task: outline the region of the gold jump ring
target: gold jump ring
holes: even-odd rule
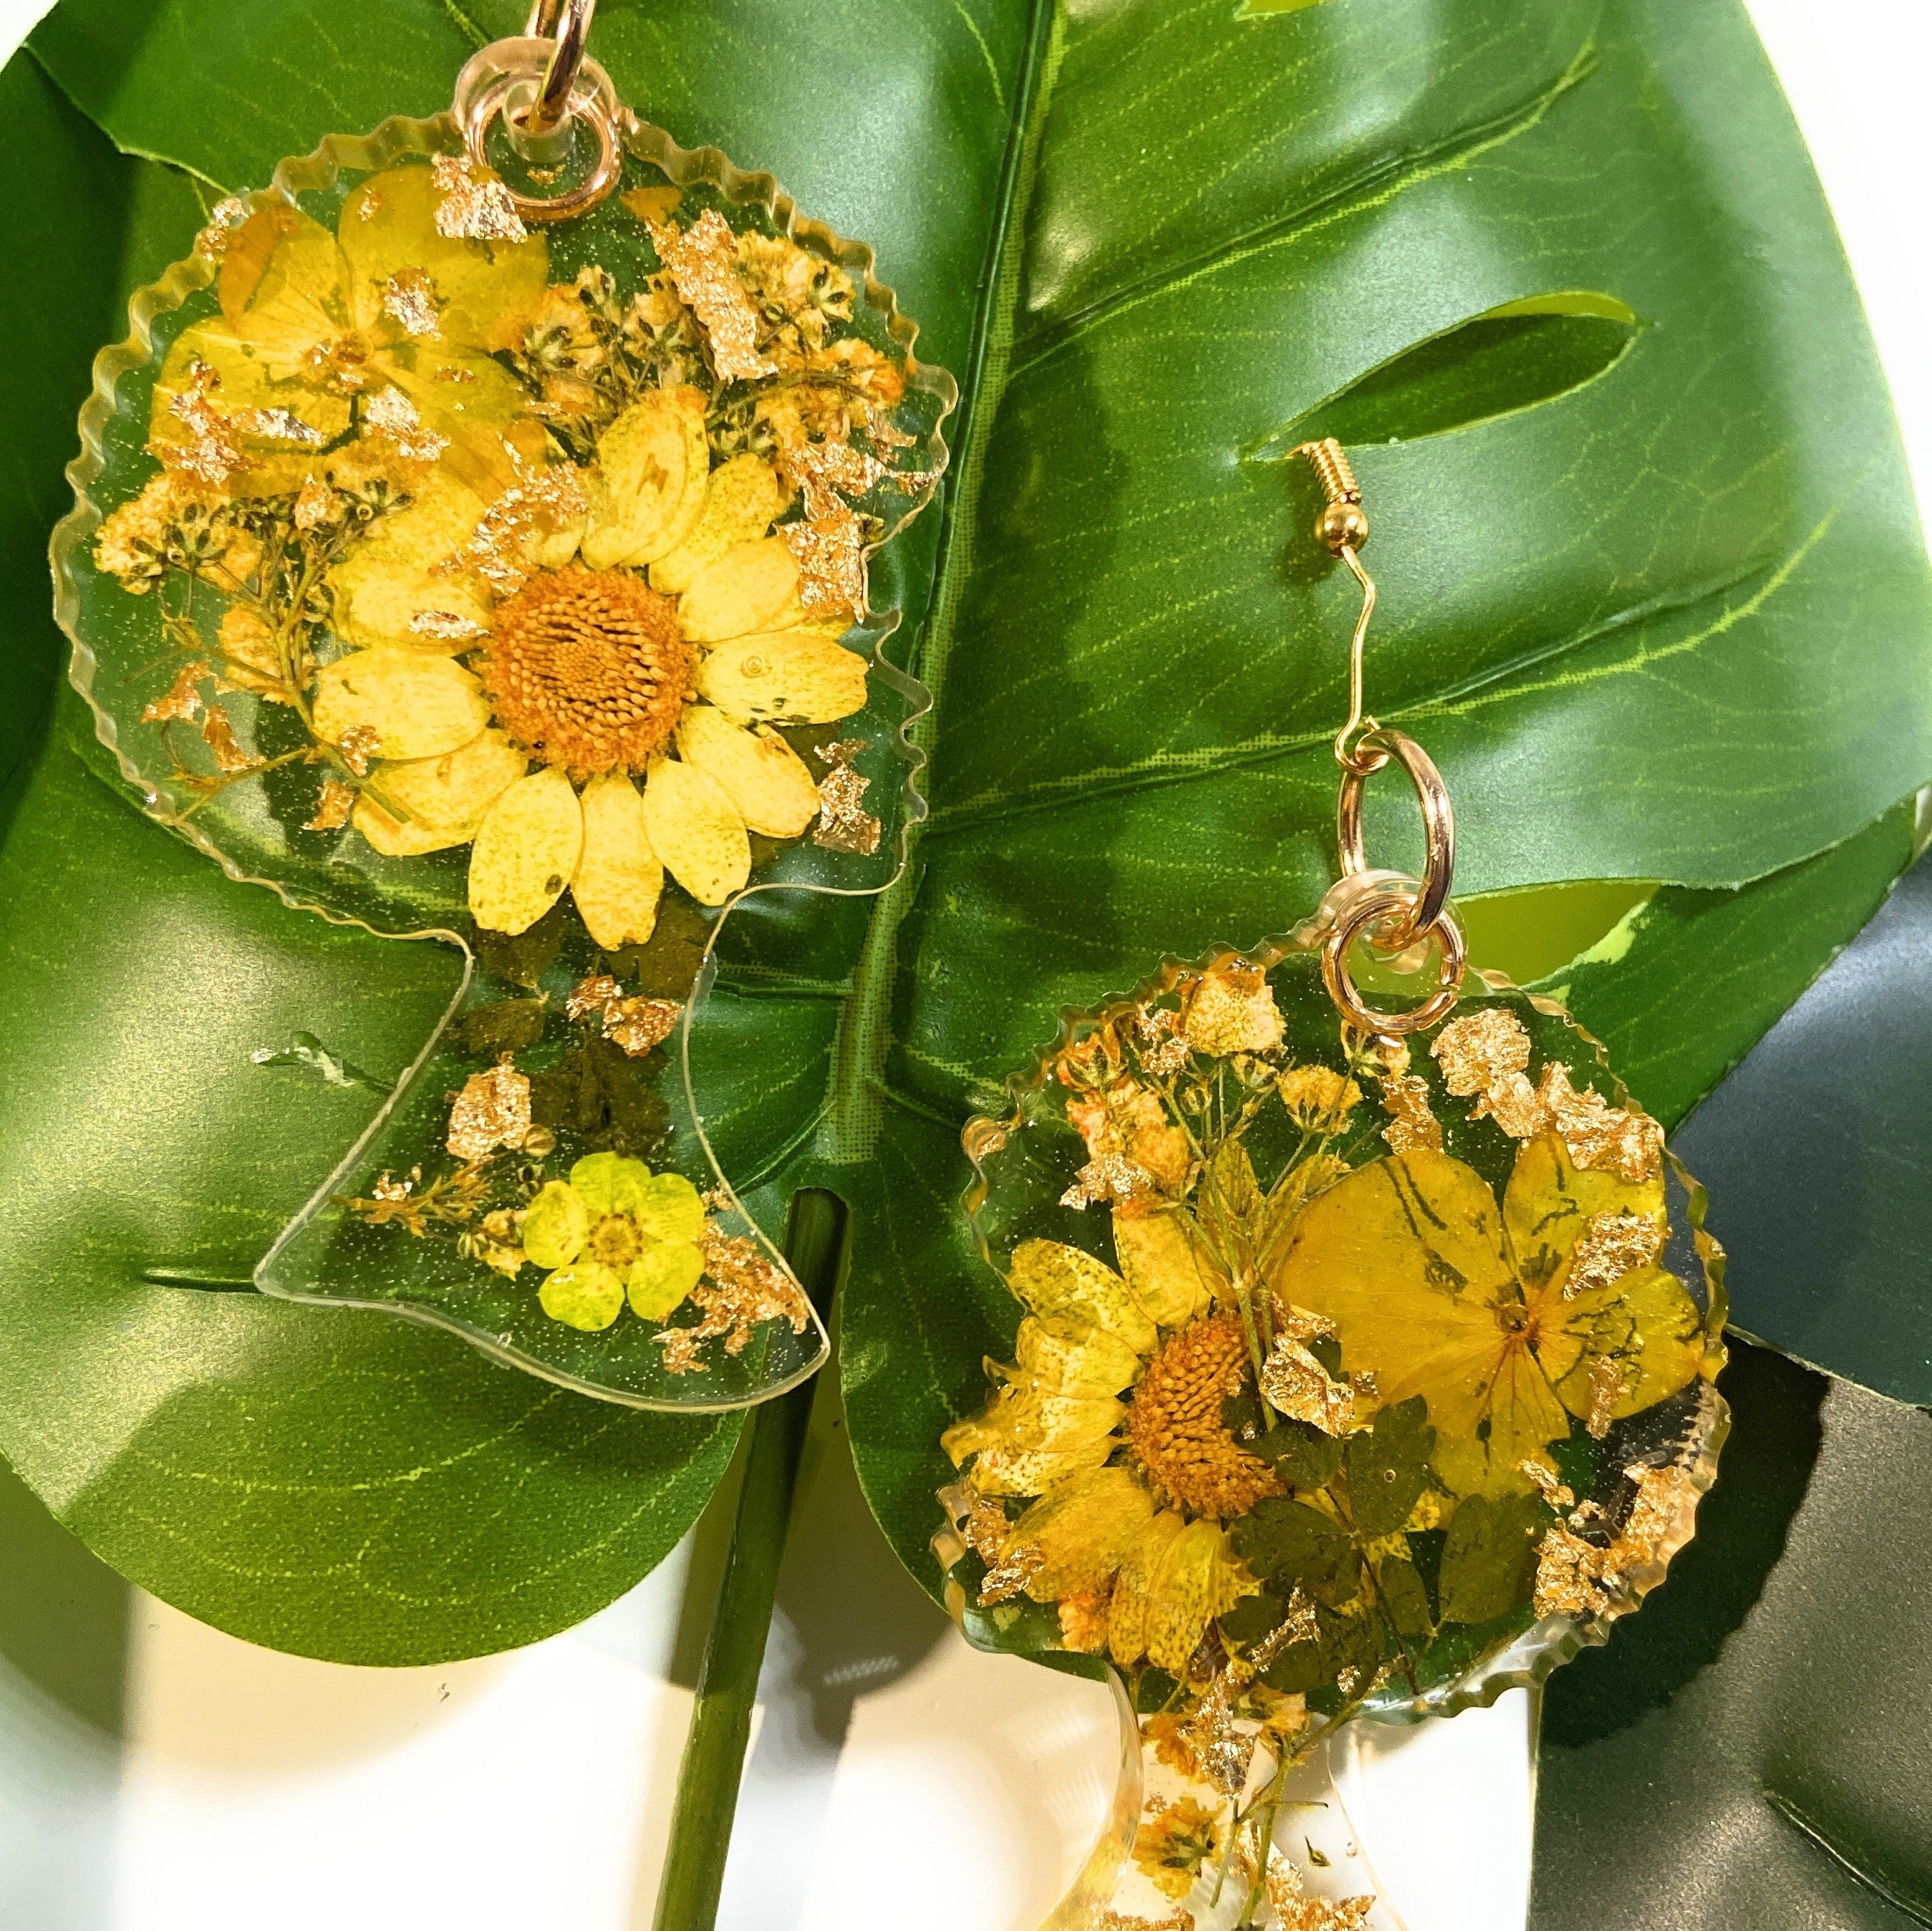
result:
[[[572,91],[583,64],[596,0],[536,0],[526,31],[526,37],[552,40],[555,43],[536,97],[524,115],[521,124],[526,133],[539,137],[556,130],[571,110]]]
[[[1349,1022],[1373,1034],[1398,1035],[1423,1030],[1443,1018],[1456,1006],[1467,959],[1464,937],[1452,912],[1442,911],[1430,930],[1442,951],[1436,971],[1437,989],[1421,1004],[1408,1012],[1383,1012],[1366,1005],[1348,973],[1348,954],[1354,940],[1375,923],[1396,914],[1412,914],[1418,900],[1405,892],[1385,889],[1370,892],[1339,919],[1324,949],[1322,968],[1324,982],[1333,1000]]]
[[[1400,951],[1430,932],[1443,920],[1454,874],[1455,826],[1449,796],[1437,767],[1418,742],[1399,730],[1378,728],[1360,738],[1355,748],[1355,760],[1346,767],[1338,794],[1336,811],[1338,849],[1345,877],[1367,871],[1361,822],[1362,797],[1367,776],[1392,759],[1402,765],[1414,788],[1423,819],[1426,852],[1420,889],[1405,910],[1407,915],[1382,950]]]

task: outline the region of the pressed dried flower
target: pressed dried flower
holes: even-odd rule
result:
[[[546,763],[563,767],[579,779],[610,770],[643,771],[670,741],[691,682],[694,655],[680,631],[674,604],[627,572],[572,568],[540,574],[496,611],[483,678],[499,721],[515,740]]]

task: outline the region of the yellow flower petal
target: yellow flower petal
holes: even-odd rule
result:
[[[1053,1451],[987,1447],[978,1450],[972,1471],[973,1483],[982,1494],[1025,1498],[1045,1495],[1066,1483],[1088,1474],[1104,1464],[1114,1445],[1105,1440],[1071,1450]],[[955,1443],[949,1430],[941,1444],[957,1464],[974,1450]]]
[[[1026,1593],[1036,1601],[1047,1601],[1106,1584],[1154,1519],[1154,1506],[1147,1493],[1124,1468],[1103,1468],[1067,1483],[1034,1504],[1016,1522],[1004,1555],[1021,1546],[1037,1554],[1040,1561],[1026,1585]]]
[[[1142,1356],[1150,1353],[1158,1339],[1155,1324],[1119,1274],[1094,1257],[1064,1243],[1040,1239],[1022,1241],[1012,1255],[1008,1283],[1014,1294],[1036,1314],[1080,1318],[1112,1335]]]
[[[696,643],[722,641],[788,626],[794,607],[800,619],[805,615],[797,598],[800,569],[790,547],[776,535],[731,545],[697,570],[680,604],[680,622],[686,637]]]
[[[1435,1465],[1456,1492],[1526,1486],[1516,1463],[1566,1430],[1568,1424],[1527,1348],[1526,1316],[1504,1244],[1496,1201],[1481,1177],[1463,1163],[1420,1148],[1370,1162],[1351,1173],[1305,1207],[1270,1281],[1278,1300],[1326,1317],[1337,1327],[1346,1372],[1373,1372],[1385,1405],[1422,1394],[1438,1434]]]
[[[1662,1172],[1645,1182],[1631,1183],[1610,1168],[1579,1170],[1562,1139],[1555,1132],[1544,1132],[1525,1142],[1518,1153],[1504,1198],[1504,1222],[1518,1275],[1527,1291],[1546,1285],[1560,1291],[1568,1279],[1572,1252],[1587,1222],[1602,1215],[1631,1216],[1667,1228],[1668,1216]]]
[[[439,196],[428,165],[413,162],[386,170],[365,180],[346,199],[339,224],[340,242],[347,268],[356,325],[373,332],[382,327],[386,313],[382,298],[388,282],[405,269],[421,270],[434,283],[440,340],[492,350],[511,346],[522,318],[542,298],[550,274],[547,244],[540,228],[519,243],[493,242],[486,247],[468,240],[444,237],[436,228],[434,216]]]
[[[1078,1320],[1060,1317],[1029,1315],[1021,1322],[1015,1345],[1017,1367],[1046,1386],[1069,1394],[1102,1396],[1118,1394],[1138,1378],[1142,1359],[1129,1345],[1104,1330]]]
[[[580,1260],[549,1274],[539,1288],[538,1299],[544,1312],[554,1320],[579,1330],[594,1332],[608,1328],[615,1321],[625,1303],[625,1287],[620,1277],[612,1268],[594,1261]]]
[[[582,795],[584,844],[572,883],[573,898],[593,940],[607,950],[646,942],[654,931],[664,873],[646,833],[644,800],[628,776],[613,772],[592,778]]]
[[[671,550],[690,533],[703,509],[707,489],[709,457],[702,397],[694,389],[652,390],[627,407],[604,433],[598,444],[597,466],[591,480],[590,514],[581,542],[584,562],[592,570],[650,562]]]
[[[271,363],[292,362],[308,345],[340,337],[350,325],[344,295],[347,265],[334,234],[291,203],[283,202],[258,210],[230,234],[217,283],[222,314],[239,331],[268,350]]]
[[[787,742],[767,728],[756,735],[732,723],[712,706],[688,706],[677,727],[677,745],[682,759],[717,782],[751,831],[780,838],[797,837],[810,825],[820,808],[818,788],[802,760]]]
[[[439,470],[406,508],[384,517],[331,572],[337,634],[360,648],[387,644],[432,654],[450,655],[470,649],[488,624],[492,600],[475,574],[434,574],[436,567],[464,547],[484,511],[482,498],[454,478]]]
[[[697,691],[733,720],[742,723],[758,720],[818,723],[836,721],[863,709],[866,701],[866,660],[821,634],[803,631],[755,634],[725,643],[704,658],[694,681]]]
[[[1612,1364],[1621,1391],[1599,1419],[1616,1420],[1654,1405],[1688,1385],[1700,1372],[1706,1349],[1703,1317],[1680,1281],[1661,1267],[1650,1265],[1564,1301],[1556,1286],[1544,1291],[1534,1303],[1539,1318],[1538,1360],[1570,1413],[1588,1420],[1595,1411],[1599,1363]]]
[[[1258,1585],[1233,1554],[1220,1525],[1203,1518],[1187,1525],[1168,1544],[1148,1588],[1144,1624],[1146,1655],[1156,1666],[1178,1677],[1184,1675],[1212,1618],[1232,1609],[1243,1595],[1256,1593]]]
[[[700,904],[718,906],[743,887],[749,877],[750,850],[746,823],[716,781],[680,760],[663,758],[652,764],[647,775],[644,796],[645,824],[650,844],[664,866]]]
[[[1158,1513],[1134,1544],[1121,1564],[1108,1607],[1108,1645],[1114,1661],[1125,1668],[1139,1661],[1147,1651],[1146,1612],[1150,1588],[1171,1544],[1183,1530],[1184,1519],[1178,1510],[1167,1510]]]
[[[735,544],[762,538],[785,504],[784,493],[772,466],[758,457],[748,453],[734,457],[710,473],[700,511],[688,535],[650,565],[650,585],[663,593],[676,595],[688,591],[699,570]]]
[[[386,646],[356,652],[325,667],[320,673],[312,712],[316,733],[323,742],[338,745],[350,730],[360,727],[375,732],[377,741],[373,754],[385,760],[413,760],[439,757],[473,740],[490,722],[490,707],[478,679],[450,658]]]
[[[662,1241],[652,1243],[626,1272],[627,1294],[633,1311],[644,1318],[662,1321],[686,1300],[703,1274],[704,1261],[698,1247],[687,1242]]]
[[[506,789],[490,809],[477,832],[469,871],[469,901],[471,913],[482,928],[514,934],[526,930],[550,909],[570,881],[579,862],[583,840],[583,814],[568,776],[559,768],[543,767]]]
[[[1112,1227],[1120,1270],[1138,1303],[1161,1327],[1176,1330],[1212,1306],[1217,1291],[1227,1286],[1226,1278],[1214,1262],[1191,1215],[1184,1210],[1162,1207],[1136,1212],[1134,1204],[1116,1207]]]
[[[528,761],[502,731],[489,729],[457,750],[436,757],[386,763],[377,767],[356,806],[355,826],[376,850],[392,856],[415,856],[467,842],[474,837],[485,815],[502,793],[524,775]]]

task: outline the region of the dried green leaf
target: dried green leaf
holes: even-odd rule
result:
[[[1436,1432],[1426,1421],[1426,1402],[1417,1396],[1377,1412],[1371,1429],[1350,1438],[1345,1451],[1348,1510],[1355,1528],[1365,1536],[1376,1537],[1395,1532],[1406,1521],[1426,1482],[1428,1460],[1434,1447]]]
[[[1352,1601],[1360,1589],[1360,1562],[1351,1538],[1334,1520],[1301,1501],[1274,1496],[1258,1502],[1250,1513],[1232,1524],[1228,1531],[1235,1549],[1255,1574],[1284,1594],[1297,1587],[1313,1600],[1336,1606]]]
[[[1466,1497],[1459,1505],[1449,1526],[1438,1579],[1442,1621],[1474,1624],[1489,1622],[1529,1602],[1535,1570],[1537,1540],[1551,1519],[1548,1510],[1536,1496],[1511,1495],[1493,1499],[1478,1495]]]

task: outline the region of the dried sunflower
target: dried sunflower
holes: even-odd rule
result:
[[[982,1600],[1021,1592],[1042,1603],[1092,1591],[1106,1603],[1106,1648],[1123,1667],[1147,1659],[1176,1676],[1186,1674],[1210,1621],[1259,1588],[1234,1552],[1222,1525],[1282,1488],[1273,1469],[1242,1447],[1222,1421],[1223,1403],[1241,1387],[1246,1355],[1238,1320],[1216,1309],[1210,1282],[1178,1225],[1166,1210],[1118,1207],[1114,1217],[1122,1273],[1079,1249],[1046,1240],[1024,1241],[1012,1254],[1008,1285],[1030,1312],[1019,1325],[1015,1363],[996,1369],[1002,1384],[982,1414],[947,1430],[942,1446],[982,1495],[1034,1498],[994,1552]]]

